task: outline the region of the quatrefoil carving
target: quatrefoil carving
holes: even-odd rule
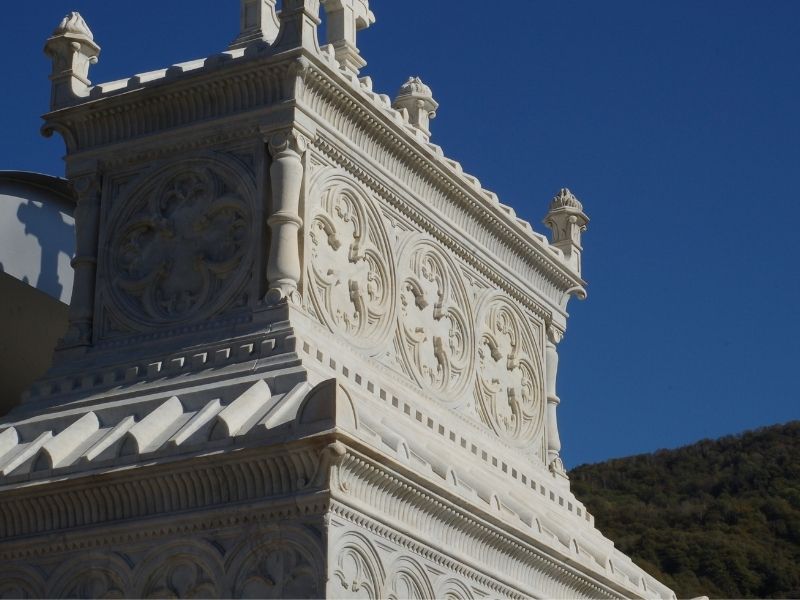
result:
[[[458,268],[435,240],[422,238],[412,238],[403,248],[399,262],[401,282],[399,315],[398,346],[407,370],[422,388],[432,393],[440,400],[462,400],[474,373],[474,325],[468,296]]]
[[[379,349],[386,344],[394,315],[396,288],[393,257],[380,215],[372,207],[369,198],[343,175],[334,175],[320,184],[313,196],[318,200],[308,228],[308,246],[311,258],[308,270],[309,289],[315,310],[332,331],[340,334],[352,344],[365,350]]]
[[[208,317],[219,311],[242,286],[247,273],[243,266],[251,258],[254,234],[253,212],[247,198],[254,193],[240,175],[226,166],[202,159],[163,171],[128,198],[111,236],[111,255],[109,277],[113,294],[125,314],[146,325],[176,324],[190,319]]]

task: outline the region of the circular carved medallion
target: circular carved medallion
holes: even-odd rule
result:
[[[308,249],[310,253],[308,272],[308,285],[312,302],[319,317],[333,331],[342,335],[353,345],[366,350],[378,349],[385,344],[394,315],[395,305],[395,279],[392,253],[380,215],[372,206],[369,197],[344,175],[334,174],[315,186],[311,196],[313,206],[308,228]]]
[[[473,376],[475,348],[474,329],[468,296],[457,266],[433,239],[412,238],[400,253],[400,293],[398,343],[405,367],[423,389],[433,393],[441,400],[454,400],[462,398]]]
[[[522,313],[504,296],[495,295],[485,302],[479,322],[477,399],[481,418],[504,440],[515,445],[527,445],[541,433],[544,414],[544,395],[542,366],[532,334]]]
[[[211,317],[242,288],[248,271],[241,266],[251,258],[255,223],[248,199],[256,195],[251,180],[224,162],[208,159],[196,159],[162,170],[129,197],[112,227],[110,260],[107,264],[107,273],[117,305],[138,322],[150,325],[176,324],[190,319]]]

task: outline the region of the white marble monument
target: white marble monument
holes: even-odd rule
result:
[[[364,0],[241,0],[241,34],[218,55],[95,86],[88,78],[101,49],[81,15],[68,14],[45,44],[53,65],[51,106],[42,131],[61,135],[67,146],[66,171],[75,195],[76,248],[69,330],[56,349],[53,366],[0,427],[0,597],[79,597],[674,598],[674,594],[617,551],[572,493],[558,452],[557,346],[565,330],[568,299],[585,295],[581,269],[581,235],[589,221],[580,203],[566,188],[555,195],[545,218],[552,240],[540,235],[429,139],[438,103],[420,78],[409,78],[394,99],[373,90],[356,37],[376,19]],[[328,40],[318,40],[321,9],[327,13]]]

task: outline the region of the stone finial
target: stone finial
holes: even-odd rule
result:
[[[240,32],[236,39],[230,44],[229,49],[234,49],[246,47],[254,43],[261,42],[273,43],[278,36],[280,25],[276,8],[277,0],[240,0]]]
[[[581,270],[581,234],[586,230],[589,220],[588,216],[584,213],[582,203],[567,189],[563,187],[552,200],[547,214],[543,222],[551,231],[551,243],[562,251],[568,265],[580,276]]]
[[[45,54],[52,60],[52,71],[50,77],[52,83],[51,94],[51,111],[70,105],[77,99],[88,97],[91,83],[88,77],[90,66],[98,61],[100,48],[95,42],[91,31],[82,16],[77,12],[72,12],[65,16],[46,43],[44,48]]]
[[[430,87],[423,83],[419,77],[410,77],[400,89],[392,107],[398,110],[407,110],[409,122],[420,130],[426,139],[430,139],[429,121],[434,118],[439,105],[434,99]]]
[[[342,69],[358,74],[359,70],[366,66],[366,62],[360,55],[356,42],[357,32],[367,28],[375,22],[375,16],[369,8],[369,0],[322,0],[327,16],[327,42],[333,47],[336,58]]]

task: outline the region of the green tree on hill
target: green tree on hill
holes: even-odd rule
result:
[[[800,598],[800,420],[713,441],[705,440],[683,448],[580,466],[570,472],[574,492],[595,516],[598,528],[614,541],[618,547],[654,576],[673,588],[681,599],[707,594],[710,598]]]

